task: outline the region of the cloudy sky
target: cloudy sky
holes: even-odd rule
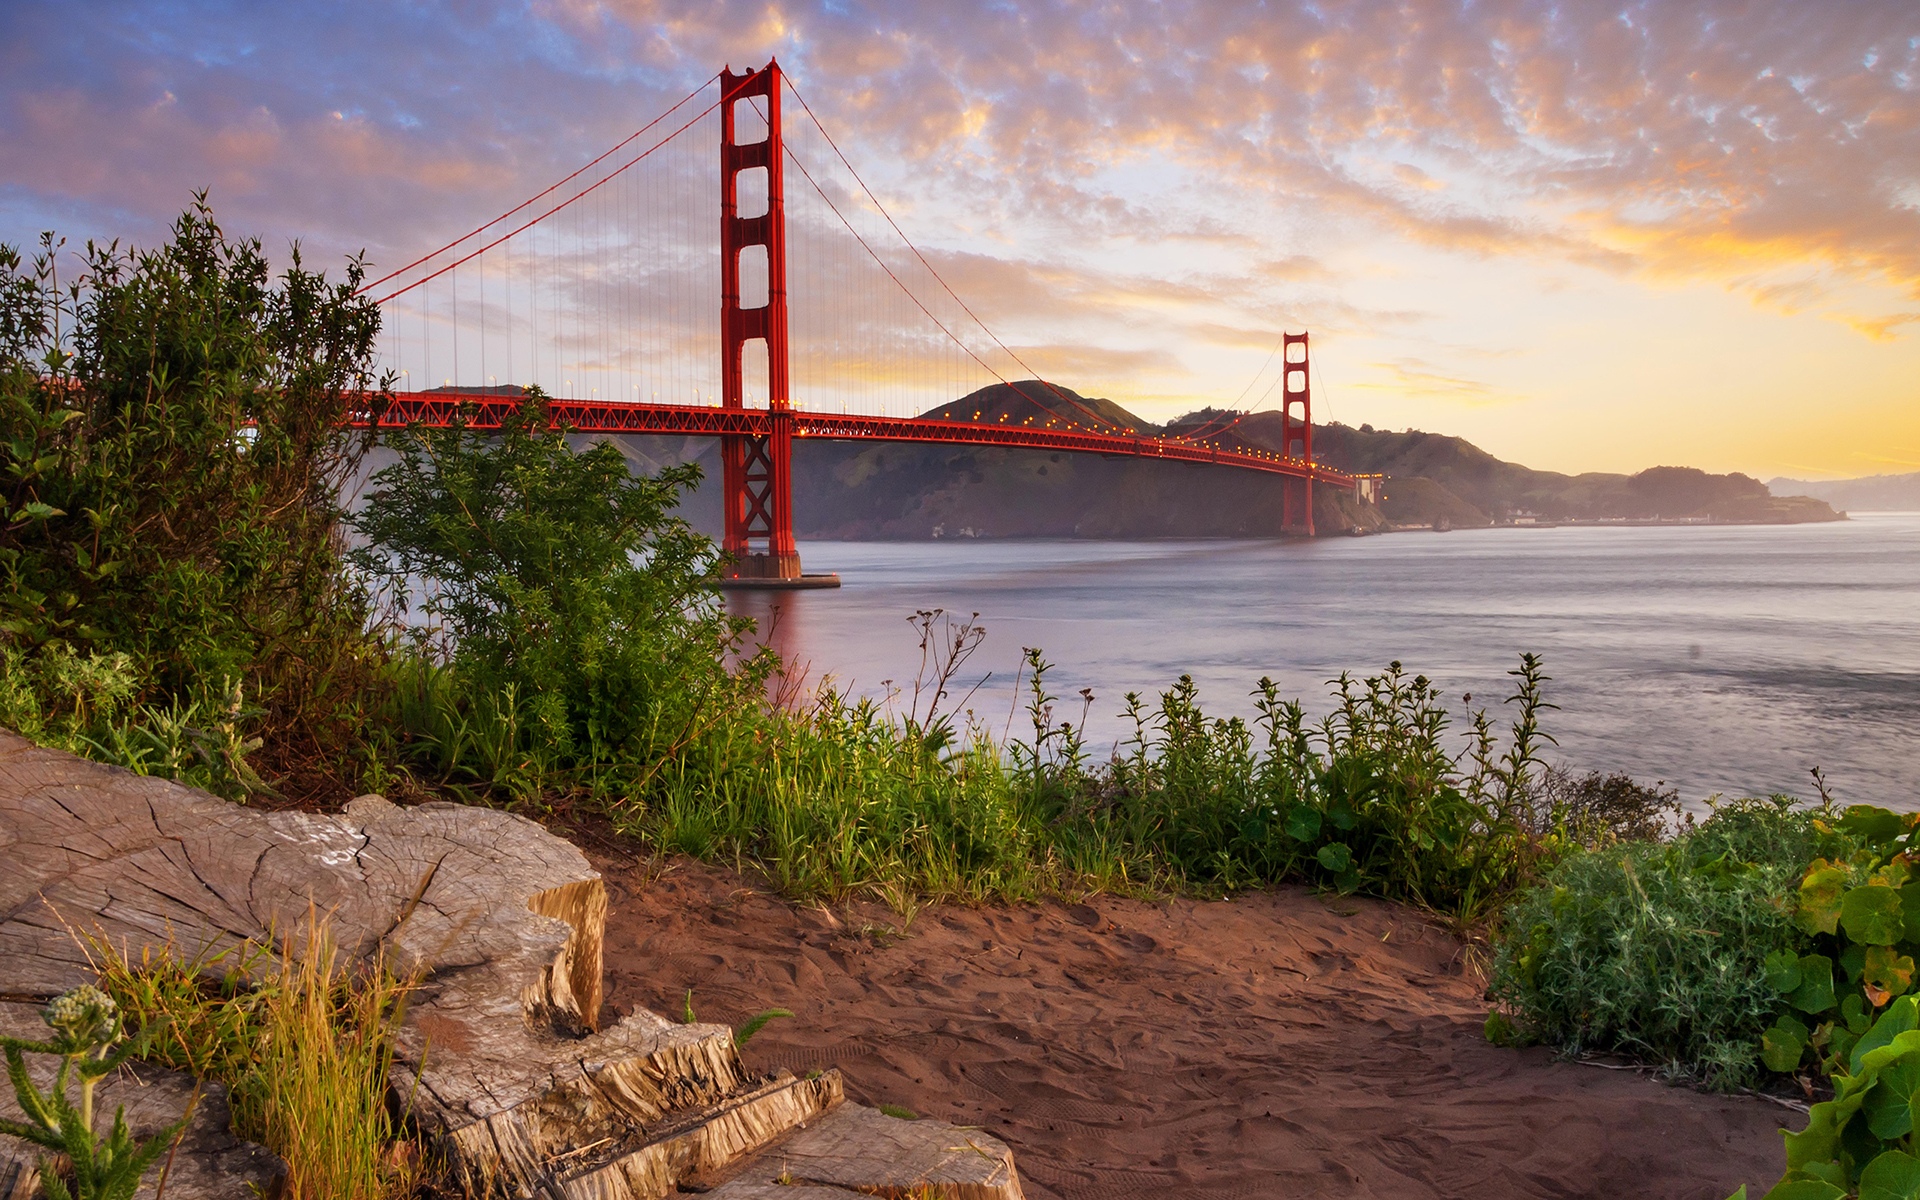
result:
[[[1318,418],[1461,433],[1503,457],[1545,468],[1626,470],[1677,462],[1759,475],[1841,476],[1920,470],[1920,6],[1912,2],[1404,3],[699,3],[50,3],[10,0],[0,7],[0,241],[31,242],[46,227],[70,236],[155,240],[197,187],[208,187],[224,224],[329,263],[363,247],[377,263],[396,266],[522,200],[628,134],[718,70],[778,58],[894,214],[994,327],[1049,375],[1157,418],[1243,395],[1283,326],[1314,331]]]

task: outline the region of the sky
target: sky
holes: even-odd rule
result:
[[[1817,479],[1920,470],[1920,4],[1909,1],[1618,3],[1219,3],[581,2],[99,3],[0,3],[0,242],[31,244],[42,231],[151,245],[201,187],[226,226],[325,266],[363,249],[376,265],[400,265],[527,198],[629,134],[719,70],[779,60],[878,197],[994,331],[1048,377],[1161,420],[1202,405],[1244,403],[1282,328],[1313,331],[1315,419],[1460,434],[1505,459],[1568,472],[1680,465]]]

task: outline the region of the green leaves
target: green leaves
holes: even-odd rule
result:
[[[44,1044],[0,1035],[10,1082],[26,1122],[0,1120],[0,1131],[67,1157],[75,1186],[70,1192],[59,1175],[45,1174],[42,1182],[50,1197],[66,1196],[71,1200],[131,1200],[142,1178],[182,1128],[185,1119],[142,1143],[135,1143],[126,1124],[124,1108],[117,1109],[107,1137],[97,1138],[93,1116],[95,1087],[100,1079],[118,1068],[134,1047],[123,1040],[122,1023],[114,1001],[90,985],[57,996],[42,1014],[54,1037]],[[61,1059],[52,1087],[43,1092],[32,1082],[25,1065],[25,1053],[49,1054]],[[79,1084],[80,1100],[76,1106],[68,1091],[73,1083]]]
[[[1842,895],[1840,922],[1850,940],[1870,945],[1892,946],[1904,936],[1903,906],[1900,892],[1891,887],[1876,883],[1847,889]]]
[[[1766,985],[1779,993],[1795,1008],[1808,1013],[1822,1013],[1833,1007],[1835,1002],[1832,961],[1822,955],[1797,956],[1792,950],[1775,950],[1766,955],[1763,966]]]
[[[0,636],[32,681],[46,677],[38,660],[78,646],[130,656],[140,684],[138,707],[168,711],[224,701],[224,681],[235,680],[261,702],[251,734],[297,737],[303,763],[313,769],[359,730],[353,693],[373,652],[363,598],[344,575],[336,535],[337,484],[355,470],[358,443],[341,429],[350,398],[377,389],[370,373],[379,309],[354,294],[359,268],[332,282],[295,264],[275,278],[258,242],[227,237],[202,200],[176,222],[171,237],[146,251],[89,243],[81,285],[57,287],[52,237],[30,265],[10,249],[0,255]],[[44,720],[38,736],[79,752],[134,733],[125,722],[76,712],[57,690],[19,698]]]
[[[1867,1057],[1883,1050],[1890,1045],[1900,1036],[1911,1032],[1920,1026],[1920,1009],[1912,995],[1898,999],[1884,1012],[1860,1038],[1853,1048],[1847,1069],[1849,1075],[1859,1077],[1865,1066]]]
[[[414,428],[389,439],[400,461],[376,474],[367,504],[353,522],[367,543],[352,556],[356,566],[400,603],[417,589],[451,641],[449,664],[459,680],[452,713],[425,713],[427,726],[408,720],[418,754],[447,773],[514,793],[569,789],[585,776],[630,795],[694,738],[761,701],[760,684],[774,664],[764,655],[728,669],[750,622],[726,615],[714,586],[720,557],[712,543],[672,513],[682,494],[700,479],[697,465],[674,466],[652,477],[634,475],[617,446],[606,440],[575,450],[565,430],[551,427],[543,395],[530,392],[498,431]],[[482,727],[475,739],[441,736],[436,732],[467,724]]]
[[[1312,842],[1319,837],[1322,825],[1322,815],[1318,809],[1308,804],[1295,804],[1289,808],[1286,820],[1286,833],[1295,840],[1302,842]]]
[[[1853,805],[1846,809],[1837,824],[1839,828],[1875,848],[1886,848],[1895,839],[1912,828],[1913,822],[1911,815],[1900,814],[1881,808],[1865,805]]]
[[[1920,1107],[1920,1007],[1911,995],[1895,1000],[1854,1047],[1847,1070],[1834,1075],[1834,1099],[1813,1105],[1804,1131],[1784,1134],[1789,1171],[1768,1197],[1844,1197],[1856,1191],[1860,1200],[1920,1200],[1920,1162],[1905,1149],[1916,1133],[1916,1109]]]
[[[1809,1031],[1803,1023],[1790,1016],[1782,1014],[1762,1035],[1762,1059],[1769,1070],[1784,1073],[1795,1069],[1803,1056],[1809,1039]]]
[[[1834,933],[1842,916],[1844,896],[1851,874],[1844,865],[1817,858],[1806,872],[1799,887],[1797,916],[1801,927],[1811,933]]]
[[[1900,1150],[1886,1150],[1874,1158],[1861,1173],[1859,1184],[1859,1200],[1920,1200],[1920,1160]],[[1912,1128],[1910,1119],[1906,1128]]]
[[[1863,1106],[1870,1130],[1883,1141],[1904,1137],[1914,1129],[1914,1105],[1920,1102],[1920,1055],[1908,1054],[1877,1071],[1877,1080],[1865,1095]]]
[[[1335,842],[1322,846],[1315,854],[1316,861],[1325,869],[1336,874],[1347,871],[1352,865],[1352,855],[1350,849],[1344,844]]]

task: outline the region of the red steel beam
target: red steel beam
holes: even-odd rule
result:
[[[1271,452],[1234,450],[1173,438],[1052,431],[1029,426],[817,413],[791,409],[792,437],[995,446],[1144,458],[1225,466],[1287,476],[1352,489],[1355,477],[1302,459]],[[583,432],[765,437],[772,431],[773,417],[767,409],[549,400],[550,420]],[[381,428],[398,428],[413,424],[447,426],[466,413],[469,426],[479,429],[498,428],[519,400],[494,393],[396,393],[379,417]],[[371,420],[363,413],[352,422],[364,428]]]

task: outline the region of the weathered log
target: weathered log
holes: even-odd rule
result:
[[[749,1200],[763,1196],[760,1187],[796,1184],[836,1189],[869,1196],[938,1198],[942,1200],[1022,1200],[1023,1194],[1008,1146],[982,1131],[957,1127],[933,1120],[902,1120],[862,1106],[849,1104],[840,1106],[762,1153],[711,1194],[714,1200]]]
[[[782,1175],[833,1190],[890,1196],[918,1186],[957,1200],[1020,1200],[1019,1185],[1006,1146],[980,1133],[895,1120],[843,1103],[840,1076],[751,1078],[726,1027],[673,1023],[643,1009],[600,1029],[606,888],[579,850],[521,817],[448,803],[402,809],[376,796],[359,797],[340,816],[257,812],[192,789],[47,751],[0,730],[0,993],[41,999],[93,979],[85,939],[105,940],[136,959],[145,947],[166,945],[203,961],[325,924],[339,954],[379,964],[416,983],[396,1045],[391,1090],[439,1147],[469,1192],[575,1200],[657,1200],[682,1185],[703,1186],[772,1144],[782,1165],[764,1179],[767,1153],[727,1187],[747,1187]]]

